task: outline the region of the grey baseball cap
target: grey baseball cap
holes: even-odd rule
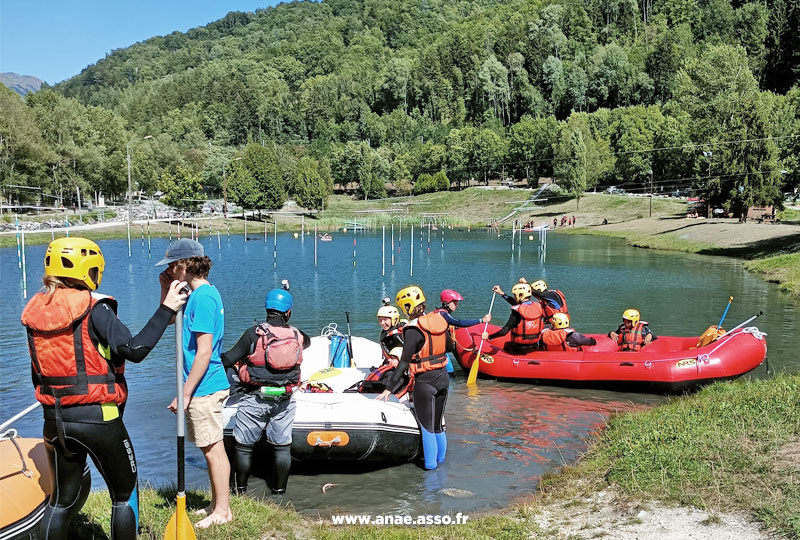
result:
[[[204,256],[204,247],[198,242],[190,239],[182,238],[169,245],[166,251],[164,258],[154,265],[159,266],[167,265],[178,260],[187,259],[194,257]]]

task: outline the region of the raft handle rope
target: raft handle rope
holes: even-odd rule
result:
[[[320,335],[324,337],[329,337],[333,335],[344,336],[344,334],[338,330],[338,326],[335,322],[331,322],[326,326],[322,329]]]
[[[19,455],[20,459],[22,463],[22,468],[20,472],[28,478],[32,478],[33,474],[28,467],[23,453],[19,445],[15,439],[18,437],[17,429],[11,428],[6,431],[0,435],[0,440],[10,440],[15,447]]]

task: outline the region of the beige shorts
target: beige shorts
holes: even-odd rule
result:
[[[222,415],[223,403],[229,394],[229,388],[206,396],[196,396],[192,398],[186,412],[186,435],[189,442],[195,443],[197,447],[202,448],[209,446],[223,439],[223,420]]]

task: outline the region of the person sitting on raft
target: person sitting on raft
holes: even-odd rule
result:
[[[657,338],[650,330],[647,322],[640,320],[640,312],[635,309],[626,309],[622,315],[622,322],[616,330],[608,333],[608,337],[615,341],[618,345],[618,351],[638,351],[650,343]]]
[[[542,331],[541,340],[546,350],[551,351],[571,351],[569,352],[581,351],[583,346],[592,346],[597,344],[594,338],[585,336],[570,328],[570,320],[568,315],[564,313],[555,313],[552,318],[552,329],[546,328]]]
[[[240,394],[234,427],[236,492],[242,494],[246,492],[252,464],[254,446],[263,432],[272,450],[271,476],[268,483],[273,494],[282,494],[286,490],[291,462],[292,431],[296,408],[296,403],[291,398],[293,390],[299,384],[301,375],[302,351],[311,345],[310,337],[288,323],[292,313],[293,297],[287,289],[273,289],[267,293],[265,300],[266,321],[246,330],[232,348],[221,355],[223,365],[227,368],[236,367],[232,395]]]
[[[383,301],[384,305],[378,310],[377,315],[378,322],[381,327],[381,331],[379,340],[384,358],[384,363],[390,361],[390,351],[398,348],[402,349],[403,345],[403,328],[406,324],[400,321],[400,314],[396,307],[389,305],[390,300],[386,297]],[[394,365],[398,364],[395,360]]]
[[[443,428],[443,421],[449,386],[449,377],[446,370],[447,359],[445,353],[454,347],[447,330],[448,324],[439,313],[425,313],[425,297],[423,292],[418,286],[412,285],[399,290],[396,297],[396,304],[410,319],[404,330],[404,344],[401,358],[397,368],[386,383],[386,390],[375,399],[385,400],[402,385],[402,374],[407,370],[414,379],[413,398],[416,417],[420,425],[423,446],[424,468],[428,470],[437,468],[438,464],[445,462],[447,446],[446,434]]]
[[[482,333],[482,339],[489,340],[505,335],[511,330],[511,339],[505,346],[506,351],[512,354],[524,354],[538,349],[541,333],[544,328],[544,312],[540,303],[532,298],[532,290],[530,285],[526,283],[517,283],[512,288],[512,294],[518,303],[511,306],[511,313],[508,320],[502,328],[490,335],[487,331]]]
[[[568,314],[568,310],[566,300],[564,294],[559,290],[549,290],[547,283],[543,280],[536,280],[531,285],[533,295],[541,302],[545,315],[545,322],[550,322],[554,314],[559,313]],[[520,278],[521,282],[526,278]]]

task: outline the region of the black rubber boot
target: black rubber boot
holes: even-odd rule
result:
[[[235,479],[236,483],[235,488],[235,493],[240,494],[244,494],[247,489],[247,485],[252,466],[253,445],[249,445],[241,444],[237,442],[235,446]]]
[[[271,476],[270,486],[273,494],[279,495],[285,493],[288,481],[289,474],[291,466],[291,445],[272,445],[273,453],[273,464],[270,476]]]

